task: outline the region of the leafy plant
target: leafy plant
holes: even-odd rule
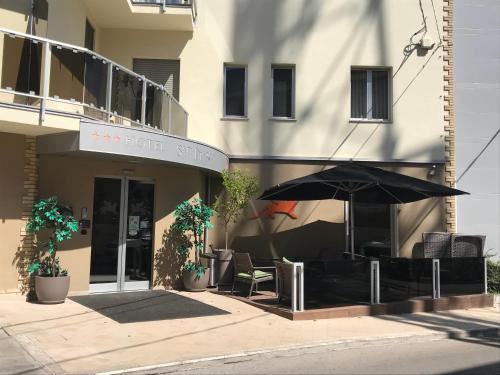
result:
[[[224,191],[217,197],[213,207],[223,224],[225,233],[225,248],[228,249],[228,233],[230,222],[236,222],[241,215],[245,215],[251,198],[255,195],[259,188],[256,177],[247,175],[237,169],[233,171],[223,170],[222,175]]]
[[[487,272],[488,288],[488,292],[494,294],[500,294],[500,261],[496,261],[491,259],[487,259]]]
[[[38,271],[41,276],[50,276],[54,277],[67,275],[67,270],[61,268],[56,254],[60,243],[65,240],[70,239],[73,233],[78,231],[78,222],[73,216],[73,211],[70,207],[59,203],[57,197],[50,197],[46,199],[40,199],[33,205],[31,218],[27,222],[26,229],[28,233],[35,234],[48,231],[48,241],[41,241],[37,242],[38,256],[29,267],[27,272],[32,273]]]
[[[184,265],[184,269],[190,272],[196,272],[199,279],[205,272],[205,268],[201,263],[200,258],[200,254],[204,247],[204,243],[203,236],[205,229],[210,229],[212,226],[210,219],[213,214],[212,209],[204,204],[200,198],[195,198],[191,201],[185,201],[177,206],[174,213],[175,221],[172,226],[174,230],[181,234],[177,248],[177,252],[182,255],[187,255],[191,249],[195,249],[195,258],[194,262],[190,261]]]

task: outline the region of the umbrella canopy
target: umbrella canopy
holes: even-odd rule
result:
[[[333,199],[347,201],[353,198],[358,202],[365,203],[394,204],[411,202],[433,197],[439,197],[460,195],[468,193],[441,185],[394,172],[389,171],[356,163],[348,163],[279,184],[265,191],[258,199],[265,200],[292,200],[296,201]]]
[[[265,200],[290,200],[294,201],[336,199],[350,202],[349,226],[350,248],[351,255],[354,260],[354,214],[353,205],[354,201],[364,203],[387,204],[395,204],[412,202],[432,197],[441,197],[468,194],[462,191],[394,172],[387,171],[382,169],[352,162],[279,184],[265,191],[258,199]]]

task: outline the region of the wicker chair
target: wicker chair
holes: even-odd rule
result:
[[[263,282],[270,281],[274,279],[274,275],[269,272],[262,271],[262,269],[275,269],[275,267],[254,267],[251,260],[249,253],[233,253],[234,274],[234,278],[232,287],[231,294],[233,294],[236,282],[249,283],[250,287],[248,298],[250,298],[252,294],[254,286],[257,292],[258,290],[258,284]]]
[[[277,283],[277,287],[278,303],[280,303],[283,299],[287,299],[291,301],[292,297],[292,287],[293,271],[294,265],[291,263],[279,262],[275,261],[274,263],[276,267]]]
[[[424,258],[445,258],[451,256],[451,234],[444,232],[424,232],[422,235],[423,248]]]
[[[484,245],[486,236],[482,235],[469,235],[453,234],[451,240],[451,257],[483,257]]]

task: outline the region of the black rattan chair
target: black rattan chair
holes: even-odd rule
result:
[[[471,235],[453,234],[451,240],[451,257],[483,257],[484,245],[486,236],[482,235]]]
[[[423,248],[424,258],[446,258],[451,256],[451,234],[444,232],[424,232],[422,235]]]

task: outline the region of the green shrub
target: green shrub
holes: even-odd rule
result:
[[[487,270],[488,288],[488,292],[494,294],[500,294],[500,261],[496,261],[489,259],[487,259]]]

